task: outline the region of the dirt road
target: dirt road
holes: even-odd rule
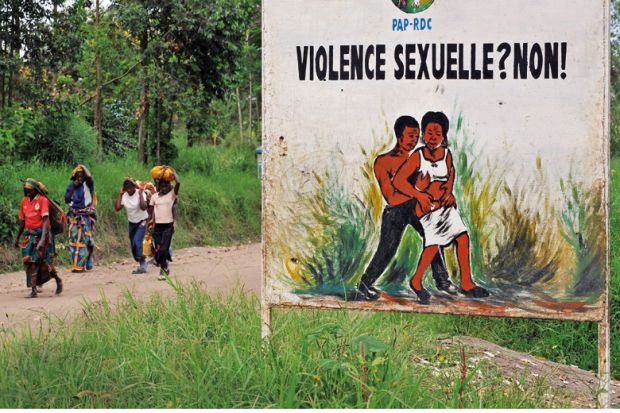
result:
[[[82,274],[72,274],[65,268],[60,268],[60,275],[64,283],[64,292],[59,296],[54,295],[55,284],[53,280],[44,285],[43,290],[36,299],[25,299],[29,291],[25,285],[25,276],[23,272],[18,272],[0,275],[0,329],[22,326],[28,321],[33,324],[46,317],[46,313],[64,320],[80,309],[85,301],[98,301],[104,294],[111,303],[115,303],[122,295],[124,290],[129,290],[138,298],[145,298],[156,292],[165,293],[172,293],[173,289],[167,282],[157,280],[158,268],[151,266],[147,275],[132,275],[131,271],[137,267],[133,261],[128,260],[122,263],[99,267],[90,272]],[[208,292],[229,291],[238,284],[260,295],[261,267],[261,248],[260,243],[240,246],[220,248],[206,247],[197,247],[175,251],[174,261],[171,265],[172,275],[181,281],[188,282],[194,279],[201,283]]]

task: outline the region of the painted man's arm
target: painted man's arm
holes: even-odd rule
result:
[[[432,204],[432,200],[431,196],[418,190],[409,182],[409,178],[419,167],[419,154],[413,153],[397,172],[393,180],[393,184],[396,189],[402,193],[418,200],[423,211],[428,212]]]
[[[397,191],[394,187],[389,175],[387,168],[380,161],[376,161],[374,167],[374,173],[377,180],[379,184],[382,194],[386,200],[389,205],[397,205],[406,202],[412,198]]]

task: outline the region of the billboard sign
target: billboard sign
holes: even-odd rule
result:
[[[264,275],[263,302],[269,306],[291,306],[602,321],[605,313],[608,277],[608,6],[606,2],[561,1],[439,0],[317,0],[309,1],[271,0],[263,2],[264,167],[263,196]]]

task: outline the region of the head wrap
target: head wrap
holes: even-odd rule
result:
[[[48,194],[48,190],[46,186],[42,183],[32,178],[27,178],[24,182],[23,187],[27,189],[33,189],[38,192],[46,195]]]
[[[75,179],[76,174],[80,172],[82,172],[85,174],[86,178],[92,178],[92,176],[89,170],[85,165],[81,164],[78,164],[73,170],[71,174],[71,178],[72,180]]]
[[[138,187],[138,185],[136,181],[132,178],[130,177],[126,177],[123,183],[123,188],[127,189],[133,187]]]

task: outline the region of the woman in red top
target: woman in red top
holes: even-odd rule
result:
[[[41,183],[29,177],[24,184],[24,197],[21,203],[19,214],[20,225],[15,243],[15,248],[21,248],[22,258],[27,279],[27,286],[32,289],[29,298],[37,297],[37,286],[41,286],[52,278],[56,279],[56,294],[60,294],[63,289],[62,281],[58,276],[54,266],[54,259],[56,255],[54,237],[50,230],[49,209],[49,201],[46,196],[47,188]]]

